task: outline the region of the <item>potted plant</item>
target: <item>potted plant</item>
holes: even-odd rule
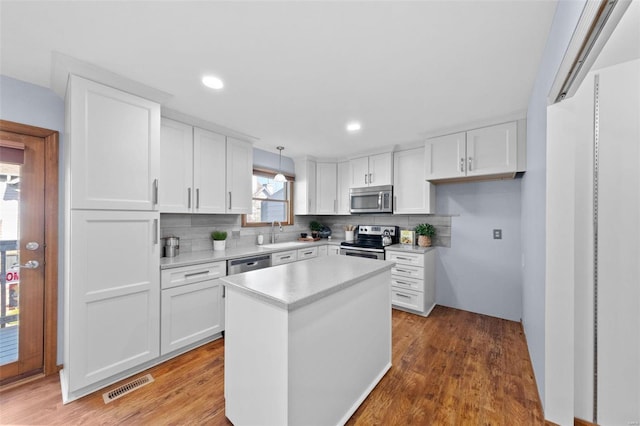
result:
[[[227,232],[223,231],[214,231],[210,234],[213,240],[213,248],[216,252],[217,251],[225,250],[226,246],[226,244]]]
[[[311,232],[313,239],[318,238],[319,232],[323,229],[323,225],[319,223],[320,222],[314,220],[310,222],[310,226]]]
[[[418,236],[418,245],[421,247],[427,247],[431,246],[431,238],[435,235],[436,231],[435,227],[433,225],[426,223],[422,224],[418,224],[415,228],[415,231]]]

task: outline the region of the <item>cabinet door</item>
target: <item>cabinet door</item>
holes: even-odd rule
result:
[[[419,214],[434,213],[435,209],[435,186],[429,182],[425,180],[425,147],[419,148],[394,153],[394,213],[399,214]]]
[[[162,291],[161,349],[161,355],[166,354],[221,332],[224,328],[224,306],[222,294],[222,284],[219,278],[168,289]]]
[[[168,119],[162,118],[160,141],[160,168],[159,191],[159,211],[165,213],[186,213],[191,212],[193,201],[193,130],[191,126]]]
[[[252,191],[253,155],[252,145],[250,143],[228,137],[227,140],[227,176],[226,180],[227,192],[227,213],[244,214],[251,213]]]
[[[465,160],[466,156],[466,132],[443,136],[427,140],[425,145],[426,155],[426,169],[425,178],[428,180],[435,180],[461,177],[465,176],[466,166]]]
[[[192,211],[196,213],[225,213],[225,207],[226,193],[225,189],[226,169],[226,140],[225,136],[206,130],[194,127],[193,174]]]
[[[327,256],[328,254],[328,246],[326,245],[322,245],[324,246],[319,246],[317,252],[318,257]]]
[[[349,215],[350,211],[349,188],[350,190],[349,162],[347,161],[337,163],[337,214],[344,215]]]
[[[487,127],[467,132],[467,156],[466,160],[467,176],[474,176],[498,174],[509,172],[515,172],[517,168],[517,126],[515,122],[508,123]]]
[[[350,187],[359,187],[368,186],[369,180],[369,157],[363,157],[350,160]]]
[[[337,209],[337,167],[336,163],[317,163],[316,174],[316,214],[335,214]]]
[[[329,245],[328,247],[327,245],[327,254],[330,255],[339,255],[340,253],[340,246],[333,245]]]
[[[370,186],[391,185],[393,184],[393,157],[391,152],[369,156],[369,176],[368,183]]]
[[[316,210],[316,162],[306,158],[297,158],[295,162],[296,179],[294,183],[294,213],[298,215],[315,214]]]
[[[88,209],[153,210],[157,208],[160,150],[160,107],[157,103],[72,75],[67,95],[67,105],[69,141],[68,145],[69,159],[73,172],[69,176],[72,208]]]
[[[159,213],[153,212],[91,211],[71,210],[69,255],[66,259],[67,283],[68,294],[66,300],[67,324],[66,333],[68,350],[65,357],[65,369],[68,369],[69,392],[73,392],[151,360],[159,356],[160,342],[160,275],[159,271],[160,247],[158,235]]]

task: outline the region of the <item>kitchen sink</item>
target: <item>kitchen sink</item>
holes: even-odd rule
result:
[[[269,249],[284,249],[288,248],[299,247],[307,245],[309,243],[301,242],[280,242],[282,243],[264,244],[262,247]]]

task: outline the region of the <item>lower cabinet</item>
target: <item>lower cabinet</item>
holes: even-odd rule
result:
[[[161,280],[162,291],[161,300],[161,356],[224,331],[224,310],[223,285],[218,278],[226,275],[226,262],[223,261],[163,270]]]
[[[317,247],[312,247],[305,249],[298,249],[297,252],[297,260],[304,260],[317,257],[318,255],[318,247],[316,246]]]
[[[330,255],[339,255],[340,253],[340,246],[336,245],[328,245],[327,248],[327,254]]]
[[[287,250],[289,251],[278,252],[272,254],[272,266],[294,262],[298,259],[297,254],[297,250]]]
[[[393,307],[417,313],[427,317],[435,305],[435,255],[436,251],[433,247],[425,252],[412,252],[402,248],[395,250],[387,248],[386,259],[396,262],[391,272],[391,290]]]

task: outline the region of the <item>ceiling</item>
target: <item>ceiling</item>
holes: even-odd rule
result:
[[[0,73],[44,87],[52,87],[52,52],[59,52],[171,94],[164,107],[256,137],[256,146],[276,153],[275,146],[284,144],[287,156],[345,157],[468,127],[524,116],[556,6],[556,1],[526,0],[498,1],[255,1],[215,1],[89,1],[1,1],[0,6]],[[208,72],[222,78],[226,86],[218,92],[204,87],[199,79]],[[348,134],[344,126],[353,119],[362,122],[361,132]]]

